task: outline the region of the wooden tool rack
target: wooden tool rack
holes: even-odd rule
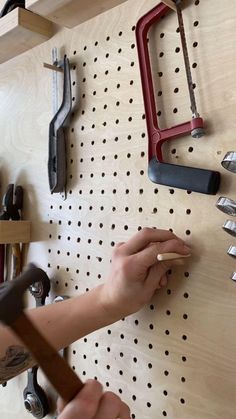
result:
[[[28,243],[30,242],[30,238],[31,224],[29,221],[10,221],[0,220],[0,244],[15,244]]]
[[[116,242],[124,241],[142,227],[147,226],[173,230],[192,246],[193,257],[173,269],[167,288],[157,293],[153,300],[140,312],[74,343],[69,350],[69,362],[83,379],[97,377],[107,389],[117,393],[130,405],[134,419],[235,419],[236,364],[235,311],[236,284],[229,278],[235,269],[235,260],[227,255],[227,249],[235,240],[221,229],[226,216],[214,207],[219,195],[235,198],[236,177],[221,167],[221,161],[226,152],[235,149],[236,88],[235,84],[236,4],[230,0],[217,3],[211,0],[186,0],[184,18],[198,106],[202,116],[206,122],[206,136],[198,141],[186,136],[166,145],[165,154],[170,162],[219,170],[223,176],[218,196],[208,196],[152,184],[147,175],[147,136],[135,36],[135,26],[139,18],[158,3],[154,0],[130,0],[71,29],[59,29],[49,41],[1,65],[0,84],[1,170],[6,172],[3,183],[15,178],[27,190],[30,197],[26,207],[34,227],[33,240],[27,257],[47,271],[53,282],[53,293],[74,295],[85,292],[104,281],[108,275],[112,250]],[[47,176],[48,126],[52,117],[51,72],[43,69],[43,62],[50,62],[51,50],[56,46],[73,61],[72,75],[74,114],[69,132],[68,155],[68,198],[63,202],[58,195],[50,196]],[[156,76],[156,89],[160,126],[170,126],[189,119],[189,101],[175,11],[169,13],[149,35],[153,70]],[[25,376],[21,375],[8,383],[7,387],[0,390],[1,419],[29,418],[24,411],[21,392],[26,384]]]

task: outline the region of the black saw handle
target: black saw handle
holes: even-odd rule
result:
[[[206,194],[214,195],[217,193],[220,183],[220,172],[192,167],[170,164],[157,161],[155,155],[149,162],[148,171],[148,175],[150,180],[155,183],[172,187],[173,188],[178,188]]]

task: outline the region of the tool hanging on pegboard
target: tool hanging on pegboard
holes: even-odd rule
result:
[[[42,388],[38,383],[37,374],[38,376],[38,367],[37,365],[27,370],[27,385],[23,392],[24,404],[27,411],[32,414],[35,418],[39,419],[43,419],[49,412],[49,404],[48,399],[46,394]],[[46,298],[49,294],[50,288],[50,280],[44,272],[40,281],[33,283],[29,288],[30,292],[35,299],[36,307],[44,306]]]
[[[49,150],[48,167],[49,185],[51,193],[60,193],[63,199],[66,199],[67,169],[66,136],[66,130],[69,126],[70,118],[72,107],[72,91],[71,86],[70,63],[68,58],[64,55],[64,60],[59,61],[57,57],[57,49],[53,48],[53,65],[44,64],[44,66],[53,70],[53,102],[54,116],[49,126]],[[64,75],[63,88],[63,99],[60,107],[58,110],[58,83],[57,72],[62,70]]]
[[[14,184],[9,184],[7,188],[6,192],[3,198],[2,207],[2,211],[0,215],[0,220],[9,220],[18,221],[22,218],[23,200],[23,188],[20,186],[16,186],[16,188]],[[11,244],[12,262],[13,267],[12,274],[12,279],[16,278],[21,272],[22,268],[22,253],[19,242],[12,245]],[[0,244],[0,283],[4,282],[5,280],[9,278],[9,270],[7,252],[5,252],[6,248],[9,249],[8,245]]]
[[[190,66],[185,33],[182,14],[180,6],[181,1],[179,0],[175,3],[168,0],[168,5],[161,3],[139,19],[136,28],[136,35],[141,77],[145,110],[149,144],[148,151],[149,166],[148,167],[148,175],[151,181],[155,183],[201,193],[208,194],[216,194],[220,184],[220,172],[192,167],[177,165],[164,162],[162,154],[162,145],[166,141],[190,134],[194,138],[201,138],[204,134],[203,125],[203,121],[198,112],[195,97]],[[156,23],[172,9],[175,9],[177,13],[186,73],[191,106],[192,117],[190,121],[173,126],[170,128],[160,129],[158,124],[154,90],[148,44],[148,33],[151,27]]]
[[[216,203],[216,207],[221,211],[227,214],[236,217],[236,202],[232,199],[225,197],[220,197]],[[236,151],[228,151],[221,162],[222,167],[232,173],[236,173]],[[222,227],[224,231],[232,236],[236,237],[236,222],[228,219],[224,223]],[[231,245],[228,249],[227,252],[228,255],[236,258],[236,246]],[[234,271],[230,278],[234,281],[236,280],[236,274]]]

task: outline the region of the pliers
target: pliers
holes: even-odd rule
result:
[[[21,219],[21,215],[23,206],[23,187],[19,186],[14,187],[14,184],[9,184],[6,192],[3,198],[2,207],[2,211],[0,214],[0,220],[12,220],[16,221]],[[22,267],[20,244],[17,243],[12,245],[13,265],[13,279],[20,274]],[[5,251],[5,245],[1,243],[0,248],[0,283],[4,282],[4,273]]]

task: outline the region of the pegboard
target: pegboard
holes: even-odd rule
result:
[[[52,294],[74,295],[86,292],[108,278],[112,250],[116,242],[125,241],[144,226],[170,229],[187,241],[193,248],[193,258],[173,268],[166,289],[161,290],[143,310],[74,343],[69,350],[69,360],[74,369],[84,380],[95,377],[102,382],[105,388],[115,392],[131,407],[133,419],[160,419],[164,417],[175,419],[230,419],[235,417],[235,403],[236,375],[235,364],[236,342],[234,335],[235,285],[229,278],[236,265],[226,252],[233,239],[221,230],[226,217],[214,207],[218,196],[208,196],[153,184],[147,178],[147,137],[135,36],[135,25],[139,17],[156,5],[154,0],[130,1],[71,30],[60,30],[51,41],[1,66],[0,85],[2,98],[0,122],[2,130],[1,159],[4,183],[19,180],[27,190],[25,217],[33,220],[33,244],[29,247],[28,260],[36,262],[49,273],[53,283]],[[234,148],[236,99],[235,94],[235,33],[236,7],[228,0],[215,6],[211,0],[186,1],[184,17],[198,108],[206,123],[206,135],[203,139],[181,138],[165,145],[165,157],[170,162],[222,171],[221,195],[234,196],[236,177],[221,168],[220,162],[225,153]],[[52,46],[61,47],[73,63],[72,70],[73,98],[74,110],[68,137],[68,192],[66,201],[62,201],[59,196],[49,194],[46,168],[48,124],[51,117],[51,74],[42,68],[42,61],[50,61]],[[149,33],[149,45],[151,54],[159,122],[162,128],[191,119],[176,13],[171,12]],[[0,399],[4,409],[3,419],[16,417],[3,400],[8,388],[0,391]],[[22,376],[9,384],[9,389],[23,381]],[[10,110],[15,123],[9,118]]]

